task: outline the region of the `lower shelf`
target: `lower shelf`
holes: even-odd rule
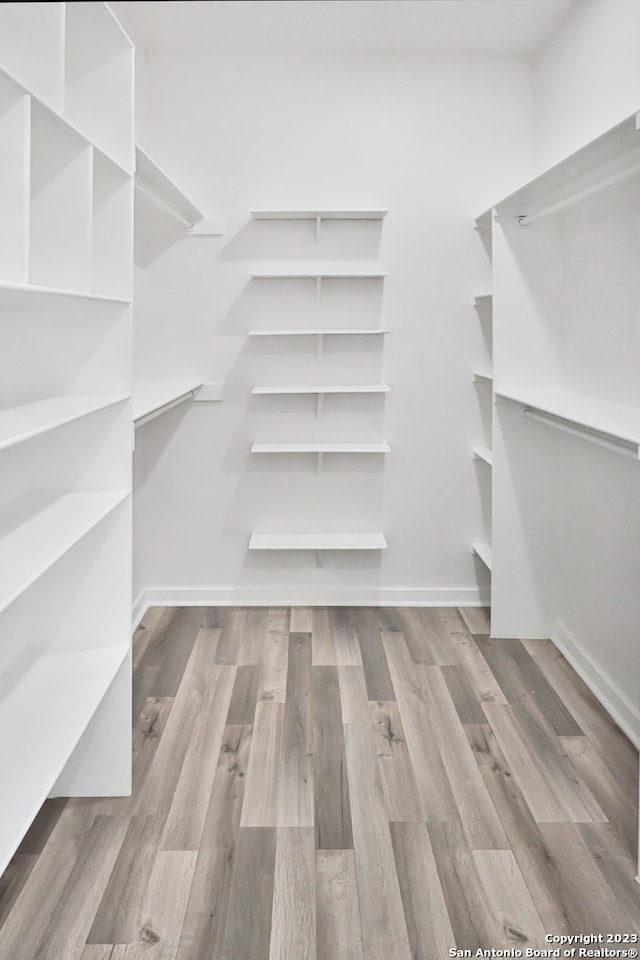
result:
[[[382,454],[390,452],[389,443],[381,442],[254,442],[251,448],[251,453],[307,453],[322,454],[326,453],[347,454]]]
[[[105,648],[82,650],[53,650],[34,645],[26,649],[22,662],[6,677],[0,683],[0,767],[5,785],[0,833],[0,874],[3,871],[39,809],[51,790],[128,654],[129,644]]]
[[[485,565],[491,572],[492,564],[492,551],[491,546],[485,543],[476,542],[472,546],[472,551]]]
[[[345,550],[357,551],[362,550],[383,550],[387,548],[387,541],[381,532],[361,534],[252,534],[249,545],[249,550],[308,550],[312,551]]]

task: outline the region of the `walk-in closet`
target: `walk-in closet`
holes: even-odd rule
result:
[[[634,0],[234,0],[95,3],[0,3],[0,835],[0,960],[439,960],[450,957],[636,957],[640,932],[638,872],[638,750],[640,743],[640,5]]]

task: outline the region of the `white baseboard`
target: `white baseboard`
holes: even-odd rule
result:
[[[302,588],[230,588],[149,588],[141,592],[134,603],[133,614],[133,629],[137,627],[148,608],[154,606],[414,606],[418,607],[447,606],[487,606],[488,598],[475,588],[354,588],[313,590]]]
[[[557,620],[551,635],[551,639],[609,714],[636,747],[640,750],[640,707],[632,703],[628,698],[605,673],[602,664],[596,662],[592,656],[582,648],[578,641],[561,621]]]

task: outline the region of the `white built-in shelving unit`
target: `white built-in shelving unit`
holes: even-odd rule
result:
[[[118,795],[131,791],[130,697],[131,519],[131,318],[133,159],[133,47],[105,3],[17,3],[0,5],[0,272],[0,458],[0,635],[0,765],[7,786],[0,807],[0,869],[1,873],[47,795]]]
[[[477,571],[480,593],[489,603],[490,589],[492,527],[492,468],[493,464],[492,443],[493,381],[493,293],[483,293],[475,296],[473,300],[477,324],[480,332],[483,352],[482,371],[474,371],[473,376],[479,413],[481,443],[472,448],[472,455],[477,464],[476,475],[480,500],[482,531],[482,539],[472,543],[472,552],[481,562],[483,567]],[[476,217],[474,224],[486,256],[486,264],[490,269],[492,254],[492,228],[493,210],[489,209]]]
[[[349,284],[360,281],[381,283],[389,273],[371,262],[342,264],[338,262],[316,264],[303,261],[286,264],[282,263],[251,271],[253,281],[310,281],[315,284],[316,310],[322,310],[322,292],[325,284]],[[302,533],[282,534],[252,534],[248,549],[264,551],[313,550],[320,566],[324,550],[375,551],[386,549],[386,541],[381,533],[351,535],[341,533],[321,535]],[[341,440],[314,440],[311,435],[303,440],[274,440],[254,442],[251,447],[252,454],[271,455],[307,454],[315,457],[317,471],[321,471],[325,455],[338,455],[342,458],[366,455],[385,455],[391,450],[387,441]],[[378,326],[330,326],[322,324],[322,319],[318,313],[313,326],[249,329],[249,338],[265,339],[316,338],[316,360],[324,359],[325,338],[380,338],[389,331]],[[385,383],[307,383],[259,386],[251,388],[255,397],[316,396],[316,418],[322,415],[325,397],[331,395],[371,396],[387,394],[391,388]],[[323,221],[382,221],[389,211],[377,209],[339,209],[253,210],[251,216],[253,220],[315,221],[318,242]]]
[[[493,314],[494,342],[492,632],[495,637],[550,637],[635,744],[640,746],[640,595],[637,588],[640,565],[640,387],[640,327],[637,320],[640,297],[640,130],[639,115],[633,115],[496,204],[493,232]]]

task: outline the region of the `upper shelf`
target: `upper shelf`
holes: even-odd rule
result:
[[[140,146],[136,145],[135,153],[136,157],[135,188],[143,190],[159,204],[166,208],[167,212],[183,220],[187,228],[191,227],[200,222],[204,217],[204,213],[181,191],[170,177],[162,170]]]
[[[503,399],[516,402],[533,411],[565,422],[567,429],[578,428],[582,428],[590,438],[595,435],[619,445],[640,459],[640,410],[560,390],[540,390],[523,388],[515,390],[499,390],[496,394],[496,399]]]
[[[640,176],[640,114],[634,114],[607,132],[535,178],[525,185],[496,204],[496,209],[499,217],[515,217],[529,220],[557,212],[570,205],[609,187]]]
[[[370,210],[358,209],[356,210],[317,210],[313,211],[293,210],[283,210],[279,211],[269,210],[251,210],[251,218],[259,220],[383,220],[389,211],[385,209]]]

